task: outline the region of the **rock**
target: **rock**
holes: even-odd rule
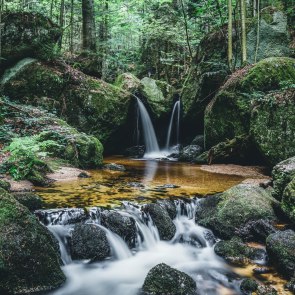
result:
[[[4,69],[17,61],[27,57],[36,57],[44,59],[49,59],[54,51],[53,48],[61,35],[61,29],[48,18],[42,14],[34,12],[21,12],[5,11],[3,17],[4,26],[2,30],[2,51],[0,64],[0,68]],[[0,75],[2,74],[0,69]]]
[[[258,64],[248,66],[237,71],[230,77],[214,98],[208,105],[205,112],[205,141],[207,147],[211,147],[228,139],[232,139],[238,136],[251,135],[253,142],[260,152],[262,157],[271,164],[275,164],[282,160],[291,156],[292,150],[294,151],[294,138],[288,135],[293,133],[293,116],[291,116],[294,105],[293,100],[293,90],[289,89],[285,90],[283,85],[295,79],[295,59],[279,57],[281,58],[268,58],[257,63]],[[273,138],[276,138],[281,132],[284,144],[273,145]],[[265,122],[270,110],[275,120],[273,125],[269,120]],[[262,131],[267,124],[267,133]],[[273,101],[276,107],[271,107]],[[284,123],[287,127],[284,130]]]
[[[277,232],[277,231],[271,222],[267,220],[261,219],[257,220],[248,222],[240,228],[235,231],[235,232],[238,236],[242,238],[243,241],[252,242],[265,243],[266,239],[269,235],[274,233]]]
[[[42,198],[35,194],[30,192],[23,192],[21,193],[14,193],[13,195],[16,200],[20,203],[26,207],[31,211],[34,211],[42,208],[44,204]]]
[[[220,193],[219,195],[210,195],[204,198],[200,199],[199,203],[195,210],[195,219],[197,223],[201,220],[202,220],[208,217],[216,214],[217,208],[218,203],[222,200]]]
[[[164,209],[168,212],[169,215],[172,220],[176,218],[177,212],[175,203],[171,200],[166,199],[164,200],[157,200],[157,204],[158,204]]]
[[[200,204],[201,209],[196,211],[196,221],[203,226],[208,227],[221,237],[227,239],[232,237],[237,229],[242,227],[250,221],[260,220],[258,219],[277,220],[272,206],[276,202],[271,196],[269,192],[257,186],[248,184],[240,184],[231,188],[220,195],[219,199],[214,198],[212,203],[210,205],[210,201],[203,202],[208,206],[202,209],[202,204]]]
[[[145,146],[132,146],[134,147],[130,147],[126,149],[124,154],[129,157],[140,158],[142,158],[144,156],[145,150]]]
[[[222,257],[227,261],[235,265],[243,265],[247,264],[252,260],[259,260],[263,259],[265,255],[265,251],[261,249],[253,248],[250,247],[243,243],[241,239],[237,237],[235,237],[228,241],[221,241],[219,242],[215,245],[214,250],[216,254]]]
[[[191,145],[197,145],[203,148],[204,148],[204,142],[205,138],[204,135],[199,135],[195,136],[195,137],[191,143]]]
[[[281,205],[281,207],[283,211],[291,221],[294,225],[295,223],[295,175],[292,180],[287,186],[284,191],[283,194]]]
[[[110,255],[110,247],[105,232],[95,224],[77,224],[74,228],[72,235],[71,242],[71,253],[73,259],[91,259],[91,261],[99,261],[104,259]]]
[[[260,285],[257,290],[256,293],[258,295],[277,295],[278,293],[273,287],[269,286]]]
[[[196,145],[191,145],[184,147],[180,152],[179,156],[179,160],[183,161],[192,162],[202,153],[202,149],[200,146]]]
[[[287,289],[292,292],[294,293],[295,291],[295,278],[292,278],[286,285],[286,289]]]
[[[270,260],[278,269],[285,277],[290,278],[294,276],[295,268],[295,232],[292,230],[285,230],[287,231],[278,232],[271,235],[267,238],[266,243],[266,249]]]
[[[129,247],[133,247],[135,246],[136,238],[136,225],[134,219],[128,216],[123,215],[115,211],[110,211],[106,210],[102,212],[101,217],[101,224],[112,231],[113,232],[120,236],[129,246]]]
[[[9,191],[11,187],[11,184],[8,182],[4,180],[0,179],[0,188],[5,189],[3,190]]]
[[[9,194],[0,188],[0,266],[0,289],[10,294],[29,294],[49,291],[62,285],[65,281],[65,277],[59,265],[59,256],[55,249],[55,243],[52,238],[47,229],[36,220],[35,216],[30,213],[28,209],[19,203]]]
[[[155,294],[159,295],[176,294],[182,294],[191,295],[196,294],[197,288],[196,283],[191,277],[186,274],[163,263],[161,263],[152,268],[147,275],[144,282],[142,289],[144,292],[144,294],[148,294],[150,295]]]
[[[82,172],[78,175],[78,178],[91,178],[91,175],[88,173],[84,171]]]
[[[254,279],[246,278],[247,279],[243,279],[241,283],[240,288],[243,294],[251,294],[257,290],[258,286],[258,284]]]
[[[143,211],[149,214],[151,217],[159,232],[160,238],[160,239],[165,240],[171,240],[174,236],[176,232],[176,228],[174,224],[167,211],[164,209],[158,204],[151,203],[153,204],[148,204],[143,207]]]
[[[108,170],[114,171],[118,171],[122,172],[126,171],[126,168],[122,165],[114,163],[107,163],[109,164],[105,164],[103,167],[103,169]]]
[[[273,189],[274,187],[273,195],[276,199],[281,200],[284,191],[286,187],[291,181],[295,175],[295,157],[293,157],[279,163],[274,167],[272,171],[273,183]]]

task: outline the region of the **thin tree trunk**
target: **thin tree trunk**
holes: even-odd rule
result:
[[[50,18],[52,21],[53,12],[54,0],[51,0],[50,9]]]
[[[73,53],[73,45],[74,29],[74,0],[71,0],[71,6],[70,23],[70,52]]]
[[[247,60],[247,50],[246,33],[246,11],[245,0],[240,0],[241,18],[241,26],[242,42],[242,64],[244,64]]]
[[[95,27],[94,6],[94,1],[92,0],[82,0],[82,15],[83,19],[82,28],[82,46],[84,50],[88,50],[91,51],[96,52],[97,48],[96,41]]]
[[[255,64],[257,61],[257,57],[259,48],[260,36],[260,2],[261,1],[257,0],[257,28],[256,43],[256,47],[254,60]]]
[[[60,7],[60,12],[59,23],[61,30],[62,30],[61,35],[59,42],[59,46],[60,48],[62,47],[63,35],[64,31],[63,33],[64,23],[64,12],[65,4],[65,0],[61,0]]]
[[[2,21],[2,17],[4,2],[4,0],[0,0],[0,63],[1,65],[2,51],[2,28],[3,26]]]
[[[233,54],[232,37],[232,31],[233,33],[232,26],[232,0],[228,0],[228,64],[231,71],[233,67],[232,60]]]
[[[192,60],[193,58],[193,56],[190,44],[188,30],[187,18],[184,7],[183,0],[179,1],[181,2],[182,11],[184,19],[185,29],[186,36],[186,40],[189,51],[189,53]]]

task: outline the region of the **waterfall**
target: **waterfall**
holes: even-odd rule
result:
[[[157,153],[160,152],[159,146],[158,143],[154,129],[152,122],[148,113],[144,105],[141,100],[137,97],[137,102],[142,125],[143,131],[144,140],[146,149],[145,154]]]
[[[177,116],[176,119],[176,136],[177,144],[179,144],[179,135],[180,117],[180,100],[179,100],[175,102],[172,113],[168,129],[166,144],[166,149],[169,150],[171,139],[172,129],[175,118],[175,114]],[[176,113],[177,111],[177,115]]]

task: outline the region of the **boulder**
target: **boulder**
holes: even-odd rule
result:
[[[31,211],[33,212],[34,211],[42,208],[44,204],[42,198],[35,194],[31,192],[21,192],[19,193],[14,193],[13,196],[17,201],[26,207]]]
[[[105,232],[95,224],[76,224],[72,233],[71,244],[71,253],[73,259],[89,259],[92,261],[98,261],[102,260],[106,258],[110,255],[110,247]]]
[[[246,278],[247,279],[243,279],[240,286],[240,290],[242,291],[242,294],[251,294],[256,291],[259,285],[258,284],[254,279]]]
[[[196,282],[187,274],[171,267],[163,263],[161,263],[152,268],[147,275],[144,282],[142,289],[145,294],[150,295],[155,294],[159,295],[176,294],[182,294],[191,295],[196,294],[197,290]]]
[[[292,278],[295,273],[295,232],[292,230],[285,230],[287,231],[278,232],[271,235],[267,238],[266,243],[266,249],[270,260],[286,278]]]
[[[179,160],[184,161],[191,162],[195,161],[196,158],[201,154],[203,150],[201,146],[197,145],[191,145],[184,147],[180,152],[179,156]]]
[[[2,31],[2,58],[0,61],[0,76],[2,70],[20,60],[27,57],[35,57],[45,59],[49,59],[54,51],[54,47],[61,36],[61,29],[48,18],[41,13],[33,12],[19,12],[7,11],[1,16],[4,23]]]
[[[172,220],[176,218],[177,212],[176,206],[174,202],[173,201],[168,199],[163,199],[165,200],[157,200],[157,204],[158,204],[164,209],[167,211],[169,215]],[[172,187],[169,188],[174,188],[172,184]]]
[[[224,192],[218,199],[214,198],[212,204],[207,204],[207,208],[201,210],[196,212],[196,220],[200,225],[211,228],[217,235],[223,238],[228,239],[232,237],[237,229],[246,225],[249,221],[253,221],[261,219],[276,220],[276,216],[272,206],[277,202],[271,196],[269,192],[258,186],[247,184],[239,184]],[[205,214],[209,212],[211,214]]]
[[[10,294],[29,294],[46,292],[58,287],[64,283],[65,277],[59,265],[59,255],[56,251],[56,246],[55,242],[47,229],[37,221],[36,217],[30,213],[28,209],[19,203],[9,194],[0,188],[0,284],[0,289]]]
[[[103,167],[104,170],[118,171],[122,172],[126,171],[126,168],[122,165],[114,163],[107,163],[109,164],[105,164]]]
[[[279,163],[275,166],[274,167],[272,171],[273,183],[273,189],[274,187],[273,195],[276,199],[281,200],[284,191],[286,187],[291,181],[295,175],[295,157],[292,157]]]
[[[9,191],[11,187],[11,184],[8,182],[4,180],[0,179],[0,188],[5,189],[3,190]]]
[[[163,207],[158,204],[151,203],[153,204],[148,204],[143,207],[143,211],[149,214],[154,223],[158,230],[160,237],[160,239],[165,240],[171,240],[174,236],[176,232],[176,227],[169,215],[167,211]]]
[[[288,184],[283,193],[282,201],[281,203],[281,207],[283,211],[291,221],[294,225],[295,223],[295,177],[293,177],[292,181]]]
[[[136,238],[136,225],[134,219],[128,216],[123,215],[115,211],[111,210],[106,210],[102,212],[101,217],[101,224],[107,228],[121,237],[130,247],[134,247],[135,246]]]
[[[126,156],[136,158],[142,158],[144,156],[145,150],[145,146],[139,145],[135,146],[133,146],[126,149],[124,153]]]

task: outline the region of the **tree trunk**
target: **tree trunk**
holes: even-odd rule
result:
[[[2,16],[4,8],[4,0],[0,0],[0,63],[1,65],[2,51],[2,31],[4,24],[3,22],[2,24]]]
[[[241,18],[241,32],[242,36],[241,40],[242,50],[242,64],[244,64],[247,60],[247,50],[246,33],[246,9],[245,0],[240,0]]]
[[[82,28],[82,37],[83,35],[82,45],[83,49],[91,51],[96,52],[97,48],[96,43],[95,24],[94,5],[94,1],[92,0],[82,0],[82,15],[83,19]]]
[[[189,53],[192,61],[193,57],[193,56],[191,48],[189,39],[188,30],[187,18],[183,2],[183,0],[181,0],[181,6],[184,19],[185,28],[186,40],[189,51]]]
[[[71,6],[70,23],[70,52],[73,53],[73,48],[74,50],[73,46],[74,30],[74,0],[71,0]]]
[[[257,0],[257,28],[256,43],[256,47],[254,60],[255,64],[257,61],[257,57],[259,48],[260,36],[260,2],[261,1]]]
[[[231,71],[233,67],[232,60],[233,53],[232,42],[232,0],[228,0],[228,64]]]
[[[65,4],[65,0],[61,0],[60,7],[60,12],[59,23],[61,30],[62,30],[60,39],[59,40],[59,45],[60,49],[62,47],[63,35],[64,31],[63,33],[64,21],[64,12]]]

